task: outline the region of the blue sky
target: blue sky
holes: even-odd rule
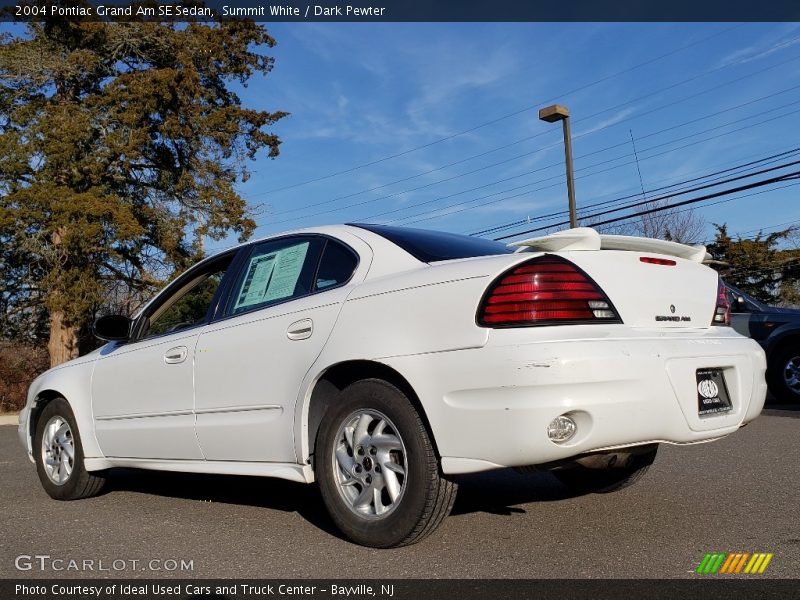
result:
[[[309,225],[365,220],[466,232],[566,208],[560,126],[539,122],[535,109],[557,101],[568,106],[572,115],[578,206],[640,192],[639,175],[632,156],[631,130],[636,142],[644,188],[649,189],[800,146],[800,26],[796,24],[433,24],[384,24],[276,23],[267,26],[279,45],[270,52],[277,61],[271,75],[254,80],[241,94],[246,106],[292,113],[273,128],[283,140],[279,159],[260,158],[250,165],[252,177],[239,188],[257,212],[258,236]],[[800,185],[697,209],[712,235],[712,222],[726,222],[734,233],[800,220]],[[496,122],[439,142],[492,120]],[[225,240],[209,244],[212,249],[226,246]]]

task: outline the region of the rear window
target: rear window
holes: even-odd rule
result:
[[[513,253],[506,245],[493,241],[481,238],[449,233],[419,229],[367,224],[350,224],[380,235],[394,243],[419,260],[427,263],[455,259]]]

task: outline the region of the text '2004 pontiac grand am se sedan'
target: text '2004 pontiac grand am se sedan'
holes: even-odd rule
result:
[[[96,351],[47,371],[32,383],[18,430],[46,491],[57,500],[79,499],[99,492],[105,470],[115,467],[279,477],[306,483],[317,482],[334,522],[352,541],[377,548],[412,544],[433,531],[450,511],[456,494],[455,475],[508,467],[549,469],[562,483],[579,492],[608,492],[631,484],[652,464],[659,443],[686,444],[705,442],[730,434],[760,414],[766,394],[764,353],[757,343],[730,328],[727,297],[716,273],[702,264],[706,248],[634,237],[601,235],[592,229],[578,228],[508,246],[482,239],[437,232],[372,225],[340,225],[300,230],[245,244],[202,261],[172,282],[133,318],[109,315],[96,320],[94,332],[108,343]]]

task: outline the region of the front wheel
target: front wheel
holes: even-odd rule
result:
[[[352,541],[367,546],[381,548],[397,547],[416,543],[436,529],[451,510],[456,494],[456,484],[442,477],[432,443],[421,418],[404,394],[396,387],[382,380],[370,379],[356,382],[342,391],[339,402],[330,409],[319,432],[315,453],[316,471],[323,500],[332,518],[341,531]]]
[[[97,474],[86,471],[83,461],[83,451],[80,437],[74,416],[68,402],[62,398],[56,398],[45,406],[37,421],[33,447],[39,479],[46,492],[53,498],[59,500],[74,500],[97,495],[106,480]]]
[[[574,465],[551,471],[554,476],[573,493],[578,494],[601,493],[608,493],[620,490],[630,486],[637,482],[647,471],[655,459],[657,452],[657,445],[653,445],[634,449],[630,451],[596,455],[579,459]]]

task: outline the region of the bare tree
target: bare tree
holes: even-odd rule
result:
[[[704,220],[692,209],[675,209],[663,208],[669,203],[665,200],[655,200],[641,206],[641,210],[658,209],[628,221],[596,226],[601,233],[624,235],[634,235],[668,240],[686,244],[697,244],[702,242],[706,224]],[[593,222],[602,221],[602,217],[596,219],[582,220],[580,225],[594,227]]]

